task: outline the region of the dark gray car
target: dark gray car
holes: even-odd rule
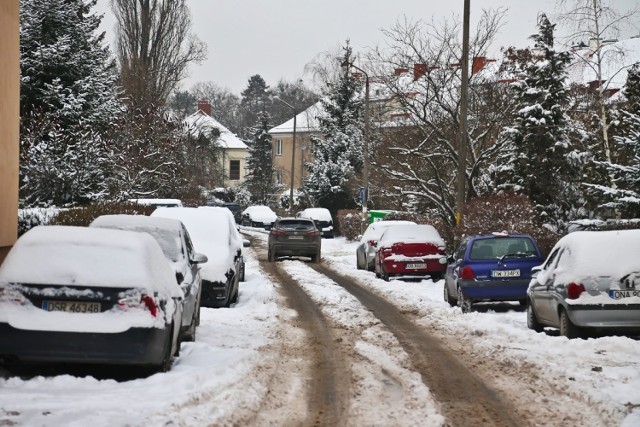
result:
[[[268,242],[268,260],[273,263],[277,258],[282,256],[305,257],[310,257],[312,262],[320,262],[321,254],[321,232],[317,229],[314,220],[303,218],[279,218],[274,224],[270,232]]]

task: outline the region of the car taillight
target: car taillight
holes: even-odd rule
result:
[[[150,312],[153,317],[157,317],[159,311],[158,306],[153,296],[144,294],[139,297],[134,296],[126,297],[118,300],[118,306],[126,310],[127,308],[136,307],[144,307]]]
[[[10,289],[0,288],[0,301],[7,302],[15,303],[21,305],[25,305],[28,303],[28,299],[20,292],[17,290],[9,288]]]
[[[270,233],[273,235],[278,236],[284,235],[285,233],[286,232],[280,229],[271,229]]]
[[[475,278],[475,273],[471,266],[464,266],[461,271],[460,275],[461,279],[466,280],[470,280]]]
[[[370,247],[375,247],[376,243],[376,241],[374,240],[370,240],[367,242]]]
[[[312,237],[316,237],[320,235],[320,231],[314,229],[307,232],[306,235]]]
[[[572,300],[577,299],[579,298],[581,294],[585,291],[585,288],[583,284],[578,284],[573,282],[568,285],[567,290],[567,298]]]

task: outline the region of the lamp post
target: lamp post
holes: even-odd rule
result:
[[[296,137],[296,121],[297,113],[296,108],[287,102],[278,97],[274,98],[278,100],[287,106],[292,110],[293,114],[293,125],[292,148],[291,166],[290,181],[290,196],[289,209],[292,214],[293,211],[294,199],[294,195],[295,159]]]
[[[369,193],[368,189],[369,179],[369,157],[368,153],[369,125],[369,105],[370,91],[369,78],[368,73],[351,62],[345,62],[341,65],[344,67],[352,67],[364,74],[365,78],[365,103],[364,120],[365,122],[363,138],[363,184],[364,196],[362,200],[362,217],[361,232],[364,232],[364,228],[366,227],[368,210],[368,199]]]

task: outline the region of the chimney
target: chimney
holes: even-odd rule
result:
[[[207,100],[202,99],[197,101],[197,106],[198,110],[210,116],[211,116],[211,106],[208,100]]]
[[[488,62],[486,57],[480,56],[478,56],[473,58],[472,65],[472,75],[476,75],[479,71],[483,69],[487,62]]]
[[[408,72],[410,70],[407,68],[395,68],[394,73],[395,76],[400,76],[403,74]]]
[[[414,64],[414,81],[419,79],[426,74],[429,70],[426,64]]]

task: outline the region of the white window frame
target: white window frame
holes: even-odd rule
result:
[[[280,156],[282,155],[283,149],[283,143],[282,139],[278,139],[277,141],[276,139],[276,144],[275,155]]]

